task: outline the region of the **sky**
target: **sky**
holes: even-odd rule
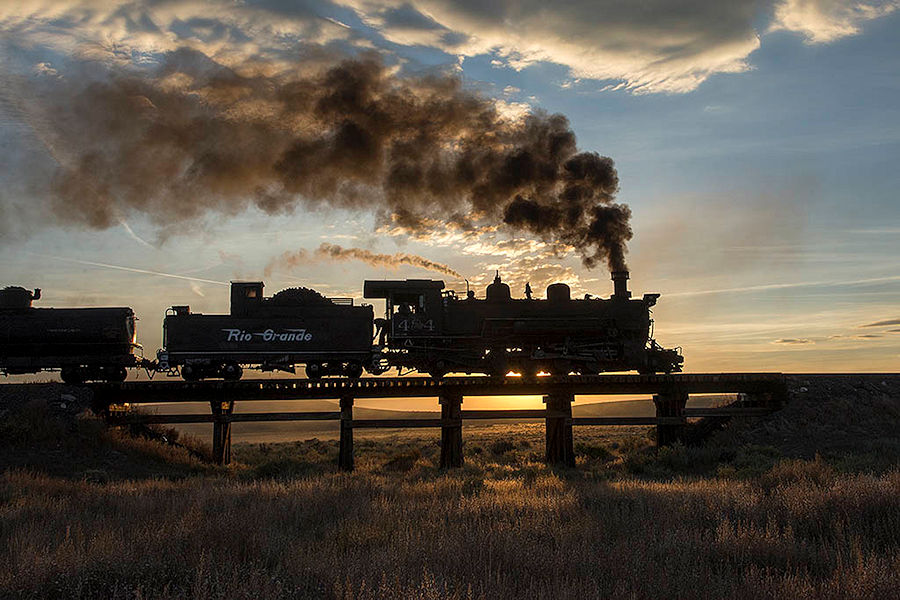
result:
[[[662,294],[654,313],[656,339],[666,347],[682,346],[686,371],[897,371],[900,364],[900,168],[900,3],[825,1],[474,2],[361,0],[219,2],[27,0],[0,5],[0,143],[2,284],[43,288],[42,306],[133,306],[139,317],[140,338],[149,357],[161,344],[161,317],[170,305],[189,304],[198,312],[226,312],[230,279],[265,279],[267,292],[303,285],[333,296],[361,297],[363,279],[442,278],[451,289],[464,290],[467,278],[479,296],[497,268],[519,296],[528,281],[539,296],[549,282],[566,281],[579,294],[609,295],[609,257],[624,243],[633,292]],[[590,201],[611,209],[602,237],[587,239],[582,228],[543,230],[543,224],[509,219],[509,198],[480,185],[435,183],[425,175],[396,184],[399,168],[450,160],[466,147],[530,143],[528,124],[573,132],[580,157],[611,157],[618,180],[598,179]],[[346,60],[377,74],[376,94],[397,98],[402,109],[366,116],[399,159],[328,152],[344,104],[325,94],[329,72]],[[318,249],[324,244],[383,254],[415,255],[447,267],[443,274],[423,269],[421,261],[337,260]],[[542,202],[555,202],[564,180],[527,187]],[[621,236],[622,204],[630,208],[631,239]],[[433,145],[414,147],[417,131],[434,135]]]

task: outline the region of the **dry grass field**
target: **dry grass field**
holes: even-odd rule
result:
[[[701,448],[676,447],[655,452],[644,428],[579,430],[576,435],[579,469],[557,471],[542,465],[542,426],[533,424],[464,428],[466,467],[448,474],[437,470],[437,435],[419,433],[357,440],[357,471],[348,475],[334,470],[337,443],[331,440],[275,444],[238,444],[235,466],[212,468],[182,449],[108,430],[91,417],[63,418],[54,407],[36,402],[20,410],[7,407],[2,417],[3,471],[0,487],[0,597],[9,598],[612,598],[892,598],[900,588],[900,437],[894,389],[855,393],[857,421],[832,426],[858,430],[859,452],[822,424],[812,423],[805,446],[784,435],[794,421],[760,420],[730,427]],[[789,410],[842,410],[842,400],[797,397]]]

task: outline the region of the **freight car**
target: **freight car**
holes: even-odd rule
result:
[[[189,306],[174,306],[168,310],[164,320],[163,345],[157,356],[157,370],[178,373],[187,380],[221,377],[227,380],[239,380],[245,366],[271,371],[278,370],[294,373],[296,365],[303,364],[308,378],[318,378],[324,375],[341,375],[359,377],[372,358],[373,310],[371,306],[354,306],[352,299],[328,298],[305,288],[286,289],[266,299],[263,294],[263,282],[232,282],[230,314],[206,314],[192,313]]]
[[[143,366],[143,360],[137,355],[141,347],[136,343],[135,316],[131,308],[123,307],[97,308],[33,308],[32,303],[41,298],[40,289],[31,291],[15,285],[0,290],[0,371],[5,375],[35,373],[45,370],[60,370],[63,381],[67,383],[79,383],[89,380],[122,381],[127,378],[127,368]]]
[[[377,321],[379,343],[382,348],[381,360],[389,366],[413,369],[439,377],[449,372],[485,373],[499,377],[512,370],[531,377],[541,371],[558,374],[637,370],[642,373],[681,371],[683,359],[677,349],[663,349],[651,337],[650,310],[660,294],[646,294],[640,299],[632,299],[627,287],[628,272],[621,271],[612,273],[614,292],[609,299],[590,297],[572,300],[569,286],[558,282],[547,287],[546,299],[513,299],[508,285],[502,282],[498,274],[482,300],[469,293],[461,299],[453,291],[443,291],[444,283],[436,280],[365,281],[363,297],[385,299],[386,317]]]

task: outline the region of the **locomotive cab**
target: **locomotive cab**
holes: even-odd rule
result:
[[[390,331],[392,337],[397,338],[434,335],[442,329],[442,292],[445,282],[432,280],[374,281],[364,282],[364,297],[368,299],[382,299],[386,300],[385,321],[378,324],[382,327],[378,337],[383,338],[386,332]]]

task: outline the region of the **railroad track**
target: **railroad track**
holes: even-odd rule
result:
[[[440,380],[427,377],[378,377],[355,379],[342,378],[313,380],[295,378],[246,380],[231,382],[215,380],[192,382],[167,380],[84,384],[98,396],[128,403],[202,401],[219,399],[240,400],[329,399],[347,396],[355,398],[428,397],[456,394],[467,396],[542,395],[561,393],[580,395],[627,394],[653,394],[668,390],[690,393],[753,393],[776,392],[784,388],[785,376],[780,373],[705,373],[700,374],[644,375],[591,375],[524,379],[520,377],[493,378],[481,376],[467,377],[446,377]]]

